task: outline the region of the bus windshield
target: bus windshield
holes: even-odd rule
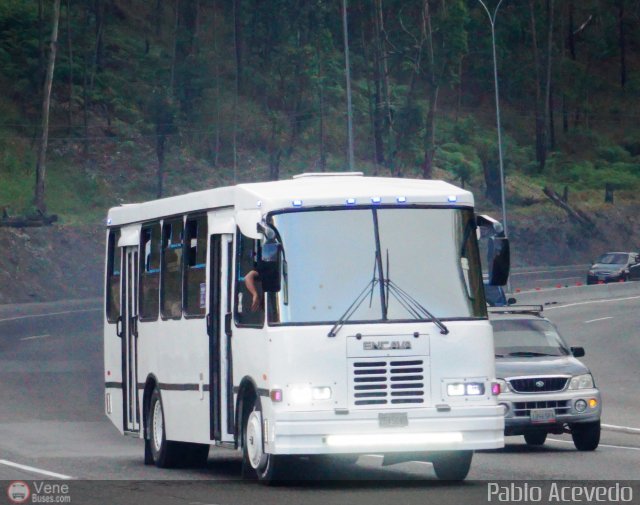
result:
[[[387,321],[430,320],[423,311],[413,310],[410,301],[416,302],[438,318],[486,318],[486,305],[482,288],[482,277],[472,209],[454,208],[397,208],[375,207],[288,212],[271,215],[271,224],[278,231],[286,257],[285,275],[282,292],[269,295],[269,322],[277,324],[334,323],[343,317],[346,311],[363,292],[366,297],[345,323]]]

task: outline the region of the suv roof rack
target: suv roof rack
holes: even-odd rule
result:
[[[543,311],[543,305],[511,305],[513,306],[492,307],[488,307],[488,312],[494,314],[531,314],[540,316]]]

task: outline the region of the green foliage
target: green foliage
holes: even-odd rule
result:
[[[459,180],[462,186],[468,183],[470,179],[481,171],[481,165],[478,155],[473,147],[452,143],[442,145],[437,151],[436,156],[437,163],[441,168],[450,172]]]
[[[232,2],[151,2],[140,0],[71,1],[69,12],[63,3],[53,94],[48,195],[50,209],[69,215],[80,210],[85,198],[106,206],[117,197],[136,199],[150,197],[160,138],[166,145],[168,192],[208,183],[264,179],[288,174],[320,168],[321,151],[327,170],[344,170],[346,155],[346,91],[341,11],[334,1],[243,0],[236,14]],[[378,172],[420,177],[432,127],[435,132],[435,166],[448,171],[463,184],[483,182],[495,189],[498,158],[496,138],[491,38],[487,16],[476,0],[387,0],[353,3],[348,13],[357,164]],[[604,181],[636,187],[640,176],[636,94],[640,89],[640,31],[636,14],[626,11],[628,76],[624,94],[619,83],[618,2],[587,0],[573,3],[573,23],[588,23],[569,32],[569,2],[555,2],[551,76],[556,145],[541,176],[533,152],[536,79],[530,14],[527,3],[503,2],[495,25],[503,123],[504,170],[507,176],[563,183],[587,190],[600,189]],[[50,30],[50,2],[44,2],[41,27],[37,2],[0,1],[0,83],[5,99],[0,102],[0,122],[6,130],[0,143],[0,205],[29,206],[38,132],[43,64],[41,48],[45,49]],[[545,2],[535,2],[536,34],[540,59],[546,59],[547,14]],[[434,124],[427,124],[430,92],[438,88]],[[573,53],[567,36],[579,28]],[[374,144],[383,157],[374,164]]]

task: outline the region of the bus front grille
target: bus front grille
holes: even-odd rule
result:
[[[406,358],[398,359],[379,359],[368,361],[359,360],[351,362],[350,380],[351,398],[352,405],[358,407],[400,407],[405,408],[422,406],[426,402],[425,395],[426,371],[423,360]]]

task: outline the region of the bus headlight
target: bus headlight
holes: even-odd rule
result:
[[[483,383],[473,382],[467,383],[452,383],[447,385],[447,394],[450,396],[479,396],[485,394],[485,386]]]
[[[290,403],[300,405],[309,404],[313,401],[317,401],[330,400],[332,396],[332,392],[330,387],[323,386],[321,387],[299,386],[293,386],[290,391]]]

